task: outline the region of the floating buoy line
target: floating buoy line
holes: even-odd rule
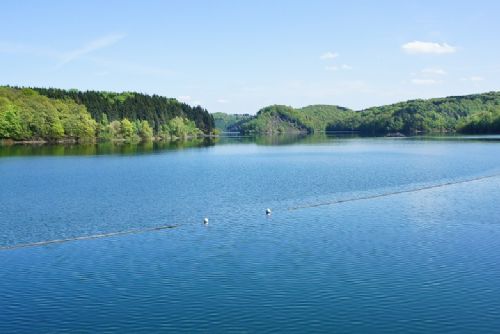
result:
[[[328,206],[345,203],[359,201],[368,200],[385,197],[408,193],[412,193],[454,185],[474,182],[491,178],[499,177],[500,173],[488,175],[463,180],[453,181],[410,189],[382,193],[357,197],[348,198],[297,206],[288,208],[288,211],[293,211],[324,206]],[[66,243],[66,242],[88,240],[119,236],[130,235],[176,228],[181,226],[181,224],[171,225],[165,225],[140,229],[134,229],[122,231],[98,234],[68,238],[43,241],[3,246],[0,246],[0,250],[10,250],[55,244]],[[265,210],[266,216],[270,216],[272,212],[270,208]],[[204,217],[203,224],[208,225],[209,219]]]
[[[86,236],[75,237],[62,239],[56,239],[52,240],[29,243],[19,244],[8,246],[1,246],[0,250],[9,250],[21,248],[25,248],[39,246],[44,246],[46,245],[63,243],[72,241],[85,240],[89,240],[109,237],[136,234],[142,233],[162,230],[175,228],[180,225],[164,225],[150,228],[129,230],[116,232],[97,234]]]
[[[323,202],[315,203],[288,208],[288,211],[292,211],[304,209],[325,206],[329,206],[344,203],[358,201],[374,199],[378,198],[391,196],[408,193],[413,193],[433,189],[454,185],[473,182],[486,179],[500,176],[500,173],[496,174],[483,176],[462,180],[446,182],[444,183],[426,186],[410,189],[401,190],[383,193],[368,195],[359,197],[355,197]]]

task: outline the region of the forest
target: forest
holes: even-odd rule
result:
[[[500,133],[500,92],[438,98],[425,100],[419,99],[356,111],[347,108],[331,105],[313,105],[301,108],[279,105],[268,106],[259,110],[255,116],[247,115],[210,114],[200,106],[192,107],[175,99],[129,92],[121,93],[69,90],[49,88],[21,88],[0,86],[0,139],[8,139],[16,141],[60,141],[64,140],[79,141],[110,140],[132,142],[156,139],[186,138],[216,133],[215,125],[222,131],[263,134],[300,133],[309,133],[329,131],[342,131],[355,132],[366,135],[414,134],[439,132],[482,133]]]
[[[214,122],[212,116],[200,106],[194,107],[181,103],[176,100],[154,95],[150,96],[137,93],[118,93],[53,89],[54,88],[32,88],[0,87],[0,139],[9,139],[17,141],[30,141],[34,140],[53,141],[69,140],[78,141],[105,140],[117,140],[131,142],[156,138],[169,139],[211,134],[214,129]]]
[[[296,109],[289,106],[279,105],[268,106],[258,111],[255,116],[241,120],[234,124],[225,124],[226,128],[230,128],[237,124],[237,128],[243,133],[277,134],[282,133],[309,133],[329,131],[340,131],[355,132],[366,135],[382,135],[399,134],[412,135],[422,133],[448,133],[452,132],[469,133],[500,133],[500,92],[489,92],[489,93],[430,99],[425,100],[419,99],[356,111],[342,107],[330,105],[314,105]]]

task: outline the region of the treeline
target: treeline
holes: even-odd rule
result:
[[[312,128],[305,124],[301,119],[299,112],[291,107],[279,105],[272,105],[259,110],[255,117],[241,124],[241,131],[245,133],[273,134],[309,132],[312,132]]]
[[[203,134],[201,130],[197,128],[193,121],[180,117],[175,117],[166,123],[161,125],[160,131],[155,134],[148,121],[142,120],[131,121],[126,118],[120,121],[116,120],[109,122],[106,115],[103,115],[103,119],[99,123],[97,127],[97,138],[104,141],[108,140],[123,141],[127,142],[150,141],[155,136],[160,139],[171,139],[193,137]]]
[[[214,126],[218,129],[223,132],[241,132],[241,124],[254,117],[248,114],[228,114],[220,112],[217,112],[212,114],[214,121]]]
[[[49,140],[58,140],[64,138],[73,138],[79,140],[91,139],[95,137],[97,128],[97,123],[86,110],[85,106],[78,104],[71,100],[58,100],[45,97],[30,89],[16,89],[5,87],[0,87],[0,138],[4,138],[16,140],[36,140],[40,139]]]
[[[463,133],[478,134],[500,134],[500,108],[496,108],[496,109],[480,112],[471,115],[462,120],[458,125],[458,131]]]
[[[495,92],[488,93],[423,100],[413,100],[380,107],[369,108],[356,113],[349,121],[349,127],[366,134],[382,134],[399,132],[406,134],[437,132],[446,132],[463,131],[467,128],[466,124],[477,117],[481,117],[486,112],[500,111],[500,92]],[[345,125],[332,123],[326,129],[331,130],[341,128],[345,129]],[[485,133],[489,130],[484,128]]]
[[[242,132],[249,133],[279,134],[282,133],[309,133],[325,131],[328,124],[346,124],[356,113],[349,109],[337,106],[319,105],[310,106],[299,109],[281,105],[272,105],[259,110],[255,117],[241,124]]]
[[[382,135],[394,133],[410,134],[438,132],[489,133],[500,133],[500,92],[491,92],[489,93],[422,100],[414,100],[378,107],[374,107],[359,111],[354,111],[343,107],[324,105],[315,105],[297,109],[288,106],[276,105],[263,108],[257,114],[238,125],[241,132],[248,133],[272,134],[279,133],[309,133],[327,131],[351,131],[369,135]],[[232,127],[229,123],[226,127]]]
[[[32,88],[41,94],[50,98],[61,99],[70,99],[79,104],[85,105],[88,111],[95,120],[100,122],[105,114],[109,121],[127,119],[131,121],[147,121],[152,127],[155,134],[161,132],[162,125],[166,124],[171,120],[178,117],[194,121],[196,127],[206,134],[210,134],[214,128],[214,122],[211,114],[200,106],[192,107],[173,98],[168,98],[156,95],[148,95],[132,92],[117,93],[97,91],[88,91],[66,90],[51,88]]]
[[[143,117],[148,113],[140,112],[134,113],[124,106],[128,106],[127,100],[136,101],[135,93],[123,93],[125,94],[68,91],[52,89],[39,89],[0,87],[0,139],[9,139],[19,141],[30,141],[34,140],[55,141],[65,140],[80,141],[88,141],[97,139],[106,140],[121,140],[130,142],[144,140],[151,140],[152,138],[167,139],[196,136],[211,132],[213,128],[213,119],[207,112],[199,107],[192,108],[175,100],[158,97],[152,97],[148,100],[147,96],[139,94],[139,100],[149,102],[149,109],[158,111],[154,115],[160,117],[153,123]],[[93,117],[83,102],[64,94],[78,96],[99,96],[100,102],[93,104],[93,111],[100,117]],[[161,104],[155,104],[155,101],[168,102],[170,109],[160,110]],[[108,103],[103,102],[102,96],[108,96]],[[205,128],[200,129],[196,121]],[[60,93],[60,97],[54,97],[52,93],[56,95]],[[132,103],[136,109],[140,105]],[[118,114],[117,118],[116,110],[121,110]],[[103,107],[100,113],[98,107]],[[87,103],[95,100],[89,99]],[[42,91],[48,94],[41,94]]]

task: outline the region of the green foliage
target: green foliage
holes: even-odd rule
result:
[[[131,122],[126,118],[125,118],[120,122],[121,138],[122,138],[127,142],[135,142],[139,140],[138,136],[137,135],[137,129],[135,128],[133,123]]]
[[[181,117],[175,117],[166,124],[162,126],[161,136],[166,139],[171,138],[186,138],[192,136],[196,136],[202,133],[196,126],[194,122],[185,118]]]
[[[415,100],[379,107],[370,108],[359,112],[359,124],[356,129],[361,133],[374,134],[384,134],[394,132],[399,132],[408,134],[412,134],[424,132],[443,132],[464,131],[466,128],[463,119],[486,116],[485,114],[480,114],[482,111],[495,109],[500,106],[500,93],[496,92],[489,93],[424,100]],[[329,126],[330,129],[339,125],[334,123]]]
[[[168,131],[168,137],[183,137],[199,135],[203,133],[196,125],[200,124],[211,134],[213,130],[213,117],[200,107],[192,107],[180,103],[176,100],[157,96],[150,96],[134,93],[80,92],[76,90],[38,89],[23,89],[8,87],[0,87],[0,139],[4,138],[16,140],[46,140],[53,141],[67,139],[82,141],[86,141],[95,139],[132,142],[153,140],[155,133],[155,127],[159,127],[157,133],[164,132],[164,125]],[[87,110],[87,104],[92,108],[95,119],[99,119],[98,124]],[[140,107],[146,110],[139,112]],[[152,117],[153,123],[147,120]]]
[[[357,113],[349,109],[337,106],[319,105],[313,105],[298,109],[287,106],[273,105],[260,110],[254,118],[242,124],[241,129],[245,132],[265,133],[269,134],[292,133],[304,133],[323,132],[329,124],[336,124],[351,129],[357,126],[359,122],[359,118]]]
[[[312,132],[313,128],[305,122],[303,118],[298,111],[288,106],[278,105],[272,105],[259,110],[257,116],[242,124],[241,127],[242,131],[246,133],[276,134],[287,133],[305,133]]]
[[[242,129],[240,127],[242,123],[252,118],[252,116],[247,114],[229,114],[218,112],[212,114],[214,120],[215,128],[223,132],[238,132]]]
[[[34,88],[37,92],[50,98],[59,99],[70,99],[79,104],[85,105],[87,109],[93,118],[98,121],[102,121],[103,114],[107,116],[108,121],[121,120],[126,118],[132,122],[138,121],[147,121],[153,129],[153,133],[159,133],[162,125],[167,123],[172,119],[176,117],[182,117],[193,121],[200,130],[209,135],[214,127],[214,121],[211,115],[204,109],[199,106],[193,107],[180,102],[175,99],[154,95],[151,96],[143,94],[130,92],[116,93],[108,92],[90,91],[66,90],[50,88]]]
[[[94,138],[96,129],[96,123],[91,117],[84,107],[77,104],[73,101],[67,100],[53,100],[39,94],[35,91],[30,89],[17,89],[5,87],[0,87],[0,137],[16,140],[30,140],[34,139],[55,140],[66,138],[80,140],[90,138]]]
[[[115,140],[123,139],[122,134],[121,126],[121,122],[116,120],[110,123],[108,127],[108,131],[107,132],[109,133],[110,139]]]
[[[487,133],[491,134],[496,133],[496,134],[500,133],[500,106],[498,108],[480,112],[471,115],[460,121],[458,125],[458,131],[465,133]]]
[[[329,124],[341,124],[347,129],[356,127],[359,120],[357,113],[349,109],[342,107],[331,105],[313,105],[305,107],[296,110],[298,111],[300,120],[315,132],[324,132]]]
[[[22,122],[16,109],[13,103],[8,99],[4,97],[0,97],[0,138],[23,139],[23,133]]]
[[[245,121],[239,125],[242,132],[249,132],[265,134],[333,131],[355,131],[365,134],[376,135],[401,132],[400,133],[410,134],[436,132],[451,132],[458,131],[476,133],[498,133],[498,111],[500,107],[500,91],[482,94],[424,100],[414,100],[357,111],[335,106],[315,105],[297,109],[285,106],[271,106],[261,109],[256,116]]]
[[[146,141],[150,141],[153,137],[153,130],[147,121],[143,120],[144,121],[137,121],[136,120],[135,125],[137,129],[137,134],[142,140]]]

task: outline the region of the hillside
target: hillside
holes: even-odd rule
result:
[[[246,121],[253,117],[253,116],[246,114],[228,114],[220,112],[217,112],[212,114],[213,119],[215,128],[216,128],[223,132],[240,132],[241,130],[240,125]]]
[[[59,89],[0,87],[0,139],[8,139],[18,141],[53,141],[70,140],[74,141],[99,139],[104,140],[116,140],[135,141],[156,138],[168,138],[192,136],[204,133],[209,135],[214,128],[212,116],[205,110],[200,107],[194,107],[181,103],[176,100],[154,95],[150,96],[137,93],[115,93],[90,91],[84,92],[73,90],[68,91]]]
[[[288,106],[275,105],[263,108],[254,116],[239,123],[238,128],[244,133],[276,134],[281,133],[309,133],[327,131],[353,131],[369,135],[383,135],[393,133],[401,133],[409,135],[419,133],[442,132],[484,133],[500,133],[500,91],[487,93],[422,100],[413,100],[356,111],[338,106],[324,105],[314,105],[296,109]]]
[[[211,132],[214,127],[213,117],[206,110],[199,106],[193,107],[175,99],[156,95],[149,95],[132,92],[115,93],[113,92],[91,91],[66,90],[51,88],[32,88],[40,94],[50,98],[61,99],[65,99],[69,98],[79,104],[85,105],[88,111],[94,119],[98,122],[102,121],[104,114],[109,121],[128,119],[132,121],[139,120],[145,120],[152,126],[155,132],[160,132],[162,124],[166,124],[170,120],[176,117],[181,117],[195,122],[195,126],[207,134]]]
[[[241,124],[242,131],[246,133],[263,133],[267,134],[286,133],[308,133],[325,131],[327,125],[336,122],[342,122],[355,112],[344,107],[321,105],[315,105],[297,109],[288,106],[278,105],[274,105],[260,109],[255,117]]]
[[[362,133],[373,134],[382,134],[394,132],[399,132],[407,134],[411,134],[423,132],[441,132],[468,131],[468,123],[473,120],[473,115],[483,113],[498,112],[500,109],[500,92],[492,92],[488,93],[423,100],[414,100],[378,107],[371,108],[360,111],[359,124],[355,124],[355,128]],[[329,129],[335,128],[336,124],[330,124]]]

